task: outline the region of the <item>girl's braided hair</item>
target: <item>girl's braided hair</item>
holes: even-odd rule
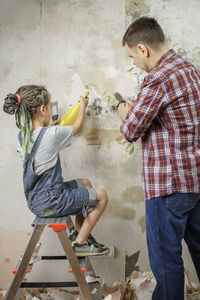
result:
[[[38,107],[42,105],[47,105],[49,101],[49,94],[47,90],[42,86],[31,85],[27,85],[19,88],[16,92],[16,94],[8,94],[6,98],[4,99],[5,101],[3,108],[4,112],[5,112],[11,115],[15,114],[15,118],[17,127],[21,130],[22,136],[22,148],[23,156],[25,157],[27,153],[31,135],[32,129],[32,119],[36,112]],[[19,103],[17,94],[21,97],[21,101]]]

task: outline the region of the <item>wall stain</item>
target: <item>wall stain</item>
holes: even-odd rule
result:
[[[118,217],[125,220],[131,220],[135,218],[136,214],[136,210],[130,206],[134,203],[141,202],[145,201],[144,200],[144,199],[142,187],[138,186],[136,186],[132,188],[128,188],[125,192],[124,191],[121,197],[121,200],[115,199],[110,199],[108,203],[107,210],[106,208],[105,214],[111,217]],[[138,221],[143,233],[145,230],[145,217],[143,217]]]
[[[144,201],[143,189],[141,188],[143,187],[137,186],[134,187],[125,189],[127,190],[125,191],[124,191],[122,195],[123,201],[125,201],[129,203],[133,203],[142,202]]]
[[[101,141],[99,139],[99,130],[96,128],[91,128],[87,129],[84,135],[86,140],[86,144],[89,145],[100,145],[101,143]]]
[[[146,230],[146,220],[145,216],[142,216],[139,221],[139,224],[141,228],[143,234]]]
[[[81,133],[85,138],[87,146],[88,145],[101,145],[102,141],[103,142],[109,143],[115,141],[115,138],[118,133],[119,135],[119,130],[111,130],[99,129],[95,127],[90,127],[92,128],[82,129]]]
[[[110,199],[108,203],[108,205],[106,209],[105,214],[106,215],[110,217],[118,217],[125,220],[132,220],[134,219],[136,214],[136,210],[132,208],[129,207],[131,206],[127,206],[126,208],[126,204],[124,200],[119,201],[119,200],[114,199]]]
[[[119,130],[111,130],[99,129],[95,127],[90,127],[92,128],[82,129],[81,133],[85,138],[87,146],[88,145],[98,145],[100,149],[100,145],[104,142],[108,143],[113,142],[115,141],[123,146],[124,150],[130,154],[133,154],[134,152],[134,147],[133,143],[128,143],[130,142],[126,141],[122,134],[121,135]]]

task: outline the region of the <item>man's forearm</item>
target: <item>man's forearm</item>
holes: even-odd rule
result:
[[[121,103],[118,108],[118,111],[120,119],[123,121],[125,120],[128,113],[132,106],[130,104],[126,103]]]

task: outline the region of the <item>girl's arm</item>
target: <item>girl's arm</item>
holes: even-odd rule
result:
[[[79,113],[73,125],[70,126],[74,129],[74,135],[76,135],[80,130],[83,124],[85,117],[85,110],[87,106],[88,102],[88,98],[82,99],[84,98],[80,98],[80,108]]]

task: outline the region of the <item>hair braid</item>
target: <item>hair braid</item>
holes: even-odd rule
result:
[[[20,87],[15,94],[9,94],[5,99],[3,110],[7,113],[11,115],[15,114],[16,126],[21,130],[22,136],[22,152],[24,157],[26,157],[31,136],[32,128],[32,122],[31,118],[34,116],[37,111],[37,108],[43,104],[47,105],[49,101],[49,95],[47,90],[42,86],[30,85]],[[20,95],[21,99],[21,103],[18,103],[18,98],[16,94]]]

